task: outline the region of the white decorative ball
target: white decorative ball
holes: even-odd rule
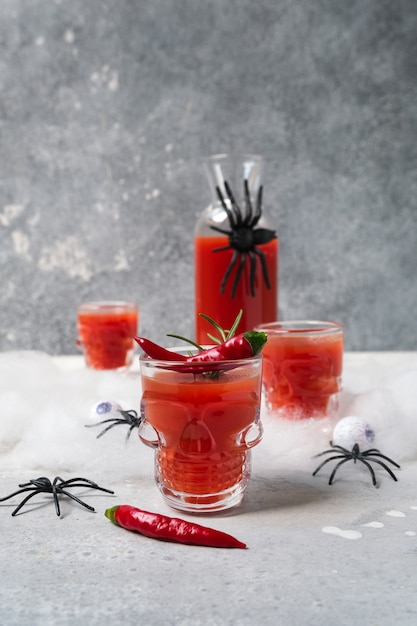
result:
[[[361,450],[366,450],[373,444],[375,437],[374,429],[362,418],[355,416],[347,416],[339,421],[335,426],[333,432],[333,437],[332,441],[333,445],[341,446],[350,450],[352,449],[355,443],[357,443]]]
[[[90,416],[92,419],[103,418],[120,417],[119,412],[122,408],[117,402],[113,401],[101,401],[93,406],[90,413]]]

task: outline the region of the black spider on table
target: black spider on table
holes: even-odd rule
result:
[[[396,476],[384,461],[386,461],[398,468],[401,467],[396,462],[383,454],[378,449],[373,448],[361,451],[358,442],[354,444],[351,450],[341,446],[335,445],[330,441],[332,448],[315,455],[315,458],[328,454],[332,454],[337,451],[339,453],[324,460],[316,469],[313,473],[313,477],[319,472],[322,467],[331,461],[341,459],[334,468],[330,476],[328,484],[332,484],[336,473],[339,467],[348,461],[352,460],[356,464],[357,461],[361,462],[368,468],[372,478],[373,485],[377,486],[376,476],[370,462],[376,463],[383,467],[392,478],[397,481]]]
[[[102,430],[97,436],[98,439],[102,436],[112,428],[118,425],[125,425],[130,426],[126,436],[126,441],[128,441],[130,437],[133,430],[139,427],[142,418],[139,416],[135,410],[127,410],[118,409],[117,413],[120,413],[121,417],[115,417],[109,418],[93,424],[84,425],[89,428],[101,425],[108,423],[109,425]]]
[[[213,253],[228,250],[233,250],[232,257],[221,283],[220,292],[224,293],[228,279],[234,268],[239,261],[232,287],[231,295],[233,299],[248,257],[250,264],[250,288],[251,296],[255,296],[255,281],[257,256],[260,260],[264,282],[269,290],[270,284],[267,265],[264,253],[258,246],[268,243],[277,237],[276,231],[264,228],[255,228],[262,215],[262,197],[263,187],[259,186],[255,211],[253,208],[250,196],[248,180],[244,179],[244,191],[246,210],[245,216],[236,201],[228,183],[223,183],[231,204],[231,208],[228,207],[219,187],[216,187],[217,194],[229,221],[230,231],[211,224],[210,228],[229,237],[229,245],[213,249]]]
[[[60,516],[59,495],[64,495],[70,498],[89,510],[95,513],[95,509],[67,490],[68,488],[77,487],[89,488],[94,489],[111,494],[115,494],[111,490],[101,487],[94,482],[85,478],[78,477],[66,480],[56,476],[52,483],[48,477],[41,477],[33,479],[26,483],[19,484],[20,489],[7,496],[0,499],[1,503],[21,493],[30,492],[12,512],[12,516],[16,515],[29,499],[40,493],[52,493],[57,516]]]

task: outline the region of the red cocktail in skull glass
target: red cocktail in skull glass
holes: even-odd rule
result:
[[[223,510],[237,505],[241,500],[251,473],[250,449],[262,439],[262,429],[260,417],[262,355],[248,359],[204,364],[204,372],[200,363],[184,369],[183,364],[167,361],[157,361],[143,355],[140,360],[142,388],[141,412],[143,420],[139,429],[139,435],[142,441],[155,449],[155,479],[168,505],[181,510],[206,512]]]

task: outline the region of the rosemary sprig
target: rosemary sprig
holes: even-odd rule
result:
[[[192,340],[188,338],[184,337],[180,335],[168,333],[166,336],[178,339],[186,342],[190,344],[196,348],[201,352],[205,350],[198,344]]]
[[[228,332],[227,339],[228,339],[234,335],[239,324],[243,313],[243,310],[241,309],[238,314],[231,328]]]
[[[207,315],[203,313],[198,314],[213,326],[220,334],[220,338],[217,337],[209,333],[207,335],[214,343],[220,345],[235,335],[238,326],[240,322],[241,318],[243,314],[243,310],[241,309],[235,319],[230,329],[228,330],[223,329],[217,322]],[[167,334],[167,336],[181,340],[186,342],[192,345],[200,352],[204,351],[203,347],[198,344],[192,340],[182,336],[175,334]]]
[[[208,337],[212,340],[217,344],[219,344],[225,341],[227,337],[226,336],[226,331],[216,322],[210,317],[204,313],[200,313],[199,316],[206,320],[208,322],[217,329],[220,334],[221,338],[221,339],[218,338],[211,334],[207,333]]]

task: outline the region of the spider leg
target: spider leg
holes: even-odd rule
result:
[[[352,451],[346,448],[339,445],[333,445],[332,441],[331,443],[330,441],[330,445],[332,445],[333,449],[342,452],[347,455],[351,456],[352,455]]]
[[[119,418],[114,418],[113,423],[109,425],[100,432],[96,437],[97,439],[104,435],[106,433],[111,429],[117,425],[126,423],[126,420]],[[94,425],[98,425],[100,424],[96,424]],[[110,420],[105,420],[108,421]]]
[[[268,274],[268,270],[264,253],[260,250],[256,248],[255,247],[254,251],[259,257],[261,262],[262,270],[265,283],[268,289],[270,289],[270,283]]]
[[[348,461],[351,460],[351,457],[347,458],[345,458],[336,465],[333,470],[330,476],[328,484],[331,485],[332,485],[335,475],[339,467]]]
[[[75,483],[78,481],[84,481],[89,484],[87,485],[80,485],[83,486],[93,486],[96,484],[92,482],[94,481],[90,481],[81,477],[77,477],[66,480],[63,480],[61,477],[57,476],[54,480],[53,484],[61,488],[65,488],[71,485],[73,486],[77,486]]]
[[[373,456],[377,456],[384,459],[392,464],[396,467],[400,469],[401,466],[391,459],[385,455],[381,454],[379,450],[375,449],[369,449],[363,452],[362,451],[362,456],[368,457]]]
[[[331,449],[328,449],[314,456],[313,458],[316,458],[325,454],[330,453],[337,451],[343,452],[344,456],[345,455],[351,456],[351,451],[341,446],[335,445],[334,446],[331,440],[329,443],[332,447]]]
[[[345,455],[351,457],[352,455],[351,451],[341,446],[335,445],[334,446],[332,442],[330,442],[331,447],[333,448],[324,451],[314,456],[313,458],[316,458],[323,455],[328,453],[332,453],[336,451],[339,451]]]
[[[240,263],[235,276],[232,289],[231,298],[233,299],[235,295],[237,287],[239,283],[240,278],[246,263],[246,255],[243,253],[241,253],[240,258]]]
[[[251,224],[253,228],[258,222],[261,217],[262,213],[262,202],[263,188],[262,184],[259,188],[258,193],[255,214]]]
[[[248,181],[246,178],[244,181],[244,190],[246,209],[246,214],[245,218],[243,222],[245,226],[252,226],[253,212],[252,203],[250,197],[249,186]]]
[[[228,279],[237,261],[238,257],[238,251],[234,250],[232,258],[226,271],[222,280],[220,291],[223,295],[227,282]]]
[[[137,411],[136,411],[132,409],[127,411],[121,410],[119,411],[123,417],[125,422],[134,427],[139,426],[142,420],[142,418],[138,416]]]
[[[24,487],[33,486],[51,491],[51,489],[52,485],[50,480],[46,477],[38,477],[40,478],[30,480],[29,482],[21,484],[19,484],[19,487]]]
[[[379,460],[380,459],[373,458],[369,458],[373,462],[377,463],[384,468],[387,472],[393,479],[394,481],[398,482],[397,478],[393,472],[384,462]],[[359,460],[366,464],[370,466],[370,464],[363,458],[361,457],[357,460]]]
[[[362,462],[365,466],[367,466],[371,474],[372,478],[372,482],[374,486],[377,486],[377,483],[374,470],[373,469],[369,462],[363,459],[362,457],[358,457],[358,460]],[[394,480],[397,480],[395,477]]]
[[[315,476],[323,466],[327,464],[328,462],[339,459],[344,459],[346,458],[345,455],[335,455],[337,456],[330,457],[324,460],[316,469],[313,473],[312,475]],[[325,453],[323,453],[322,453],[319,455],[316,456],[322,456],[320,455]],[[326,451],[329,452],[331,451]]]
[[[127,410],[119,409],[119,412],[125,417],[137,417],[137,412],[136,410],[132,409]]]
[[[224,181],[224,185],[229,198],[231,202],[235,217],[236,217],[236,226],[238,227],[242,226],[243,222],[241,209],[240,208],[235,199],[233,194],[227,181]]]
[[[79,477],[74,478],[64,481],[58,477],[54,481],[60,481],[59,488],[78,487],[83,487],[96,489],[107,493],[114,494],[114,491],[101,487],[95,482],[85,478]]]
[[[211,251],[214,252],[219,252],[233,249],[232,246],[228,245],[229,246],[226,246],[215,248]]]
[[[250,288],[251,296],[254,297],[255,295],[255,287],[256,265],[256,257],[252,251],[249,251],[248,253],[250,260]]]
[[[212,225],[210,225],[210,228],[216,231],[226,235],[229,236],[232,234],[232,231],[223,229],[219,227]]]
[[[0,502],[3,501],[5,501],[11,498],[16,495],[29,491],[37,490],[38,489],[34,486],[26,486],[29,484],[25,484],[25,486],[25,488],[20,489],[12,493],[5,497],[0,498]]]
[[[26,503],[26,502],[34,496],[40,493],[50,493],[48,492],[47,492],[43,489],[35,489],[32,493],[25,497],[22,501],[14,510],[11,515],[14,516],[17,514]]]
[[[136,426],[135,424],[132,424],[129,429],[126,436],[126,443],[128,442],[133,431]]]
[[[85,427],[93,427],[107,423],[112,422],[121,418],[109,418],[92,424],[86,424]]]
[[[60,514],[60,510],[58,493],[63,493],[61,487],[57,485],[58,480],[62,483],[64,482],[58,477],[56,477],[53,482],[52,487],[53,498],[55,506],[56,513],[59,518]]]
[[[217,186],[216,185],[216,190],[217,194],[222,206],[226,213],[229,220],[230,225],[232,229],[236,229],[237,225],[238,225],[236,222],[234,213],[229,208],[226,204],[223,196],[219,187]]]
[[[119,421],[119,422],[115,422],[112,424],[108,426],[96,436],[97,439],[101,437],[111,429],[117,425],[118,424],[123,423]]]
[[[326,450],[313,456],[312,458],[317,458],[326,454],[333,453],[336,451],[333,449],[329,449],[327,450]]]
[[[81,505],[93,512],[95,512],[95,509],[91,506],[83,501],[79,498],[67,491],[63,489],[61,488],[63,487],[58,487],[57,489],[59,493],[61,493],[72,499]]]

